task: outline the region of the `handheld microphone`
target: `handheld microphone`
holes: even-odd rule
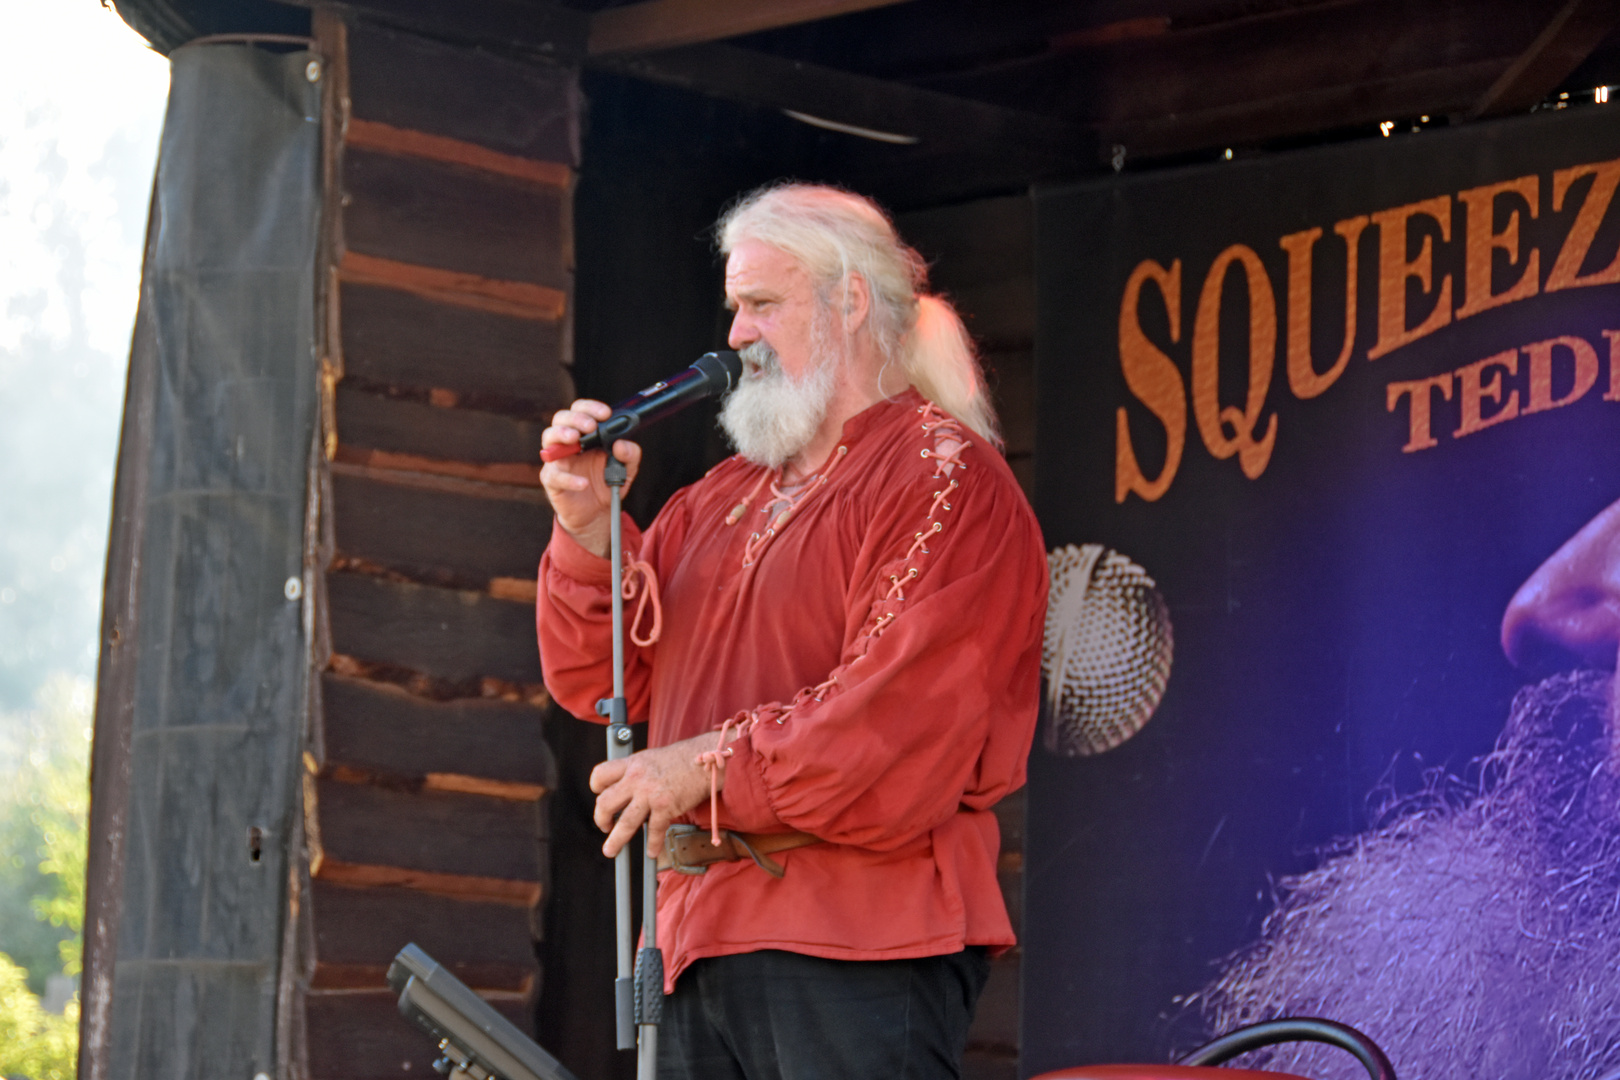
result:
[[[700,400],[729,391],[741,378],[742,362],[738,353],[732,349],[706,353],[683,372],[658,382],[616,405],[611,416],[576,443],[558,444],[545,448],[541,455],[542,461],[554,461],[581,452],[605,447],[645,426],[667,417]]]

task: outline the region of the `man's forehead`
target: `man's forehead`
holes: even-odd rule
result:
[[[725,284],[728,293],[736,295],[750,295],[758,293],[785,293],[808,283],[808,275],[800,262],[783,250],[755,241],[744,241],[735,246],[728,257],[725,274]]]

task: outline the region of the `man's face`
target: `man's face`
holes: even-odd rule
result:
[[[1599,667],[1614,667],[1620,644],[1620,501],[1597,515],[1539,568],[1516,592],[1504,617],[1501,634],[1503,647],[1515,663],[1558,663],[1560,652]]]
[[[755,343],[763,343],[775,351],[785,375],[798,382],[816,367],[814,328],[817,300],[812,280],[798,261],[780,250],[757,241],[745,240],[735,247],[728,258],[725,277],[726,304],[735,314],[728,338],[729,347],[741,351]]]

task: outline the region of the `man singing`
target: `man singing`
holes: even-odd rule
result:
[[[627,653],[629,716],[650,721],[650,749],[597,767],[590,780],[610,856],[647,823],[653,851],[688,872],[661,875],[658,930],[668,972],[659,1066],[669,1078],[926,1078],[959,1076],[966,1033],[993,954],[1015,943],[995,875],[1000,836],[990,807],[1022,784],[1035,722],[1047,576],[1039,528],[999,451],[995,418],[965,330],[947,302],[926,292],[926,266],[872,202],[836,189],[790,184],[747,195],[718,224],[733,347],[743,354],[744,379],[724,403],[720,422],[738,452],[670,500],[644,535],[625,520],[626,563],[646,564],[636,580],[661,593],[661,633]],[[600,450],[548,463],[541,472],[556,518],[541,570],[538,624],[546,683],[559,703],[583,718],[611,691],[608,498]],[[543,445],[575,442],[611,414],[606,404],[584,400],[555,415]],[[621,440],[612,449],[634,475],[640,448]]]

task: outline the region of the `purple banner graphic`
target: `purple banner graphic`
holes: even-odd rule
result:
[[[1038,192],[1040,422],[1035,495],[1055,574],[1046,648],[1046,714],[1032,759],[1025,897],[1024,1074],[1101,1061],[1165,1061],[1249,1020],[1306,1013],[1352,1024],[1383,1044],[1403,1080],[1620,1078],[1620,765],[1611,688],[1620,636],[1620,143],[1620,114],[1593,108]],[[1268,1066],[1323,1080],[1360,1073],[1343,1052],[1318,1048],[1271,1055]]]

